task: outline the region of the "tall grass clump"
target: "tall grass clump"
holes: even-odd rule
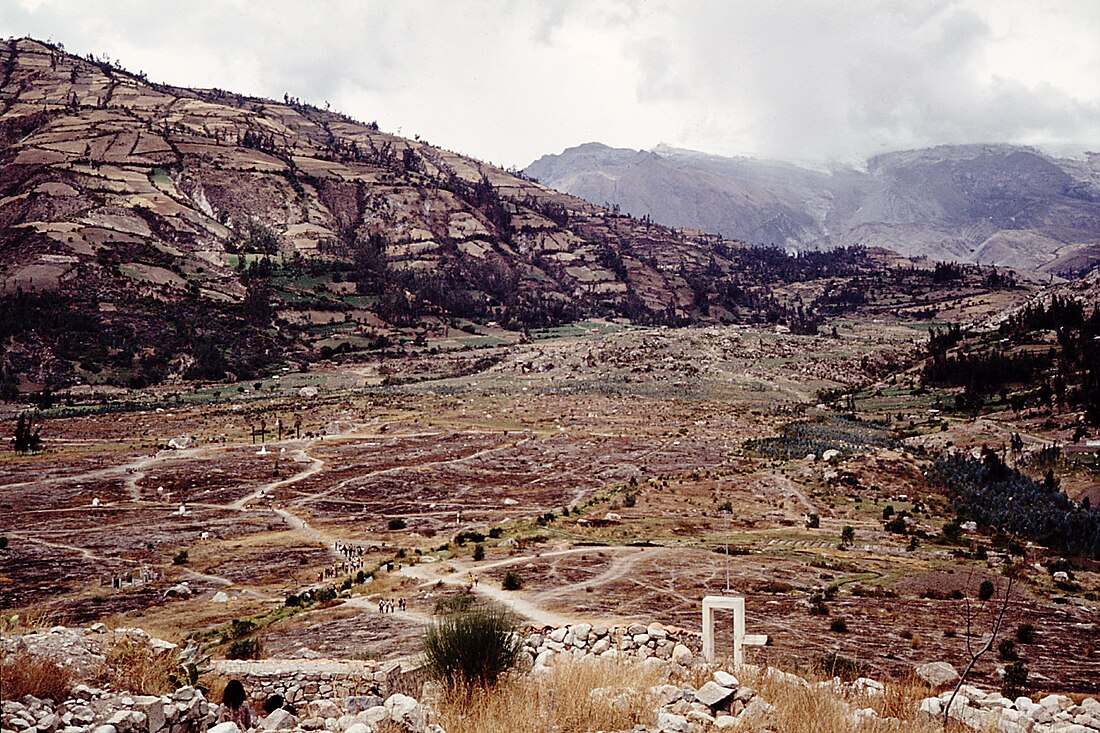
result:
[[[503,609],[491,606],[477,606],[444,617],[433,622],[429,628],[424,641],[423,655],[428,674],[449,688],[460,687],[472,688],[493,686],[516,665],[522,647],[515,617]]]
[[[41,699],[51,699],[59,703],[66,699],[74,683],[70,670],[48,659],[25,652],[21,652],[7,657],[0,666],[0,700],[18,700],[28,694]]]
[[[637,725],[652,727],[656,720],[655,704],[649,688],[667,681],[667,675],[632,660],[582,659],[561,658],[551,668],[547,677],[536,679],[525,676],[507,676],[494,688],[467,688],[460,686],[446,690],[437,704],[435,721],[450,733],[586,733],[590,731],[632,730]]]

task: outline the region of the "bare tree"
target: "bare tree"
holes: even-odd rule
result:
[[[970,658],[962,672],[949,700],[943,711],[943,728],[947,727],[952,706],[960,690],[980,658],[991,650],[1002,627],[1010,601],[1015,581],[1015,573],[1009,569],[1006,573],[1006,582],[1002,597],[998,600],[995,595],[987,601],[983,601],[975,609],[968,594],[965,599],[966,651]],[[988,622],[988,629],[976,628]],[[989,637],[982,641],[987,633]]]

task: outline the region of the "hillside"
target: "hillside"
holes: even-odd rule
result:
[[[825,249],[841,246],[882,246],[911,257],[992,264],[1071,277],[1083,274],[1100,263],[1100,155],[1083,160],[1056,159],[1030,148],[1005,145],[946,146],[878,156],[868,161],[865,171],[843,166],[813,169],[782,162],[714,156],[659,145],[650,152],[615,149],[592,142],[537,160],[524,172],[560,190],[672,226],[693,227],[756,244],[774,243],[794,250]]]
[[[155,84],[95,58],[81,59],[25,38],[4,45],[0,134],[0,339],[6,343],[0,378],[3,394],[91,382],[140,387],[176,379],[250,379],[279,364],[300,364],[350,353],[391,354],[457,333],[482,336],[479,325],[522,331],[593,317],[620,317],[637,323],[682,325],[702,321],[783,323],[805,331],[814,331],[825,316],[866,304],[866,297],[852,299],[850,281],[904,268],[880,290],[891,309],[908,302],[927,316],[932,270],[917,272],[889,253],[859,249],[801,259],[696,232],[678,231],[602,209],[500,169],[288,98],[281,103],[211,90],[184,89]],[[972,293],[987,285],[987,273],[974,270],[958,284]]]

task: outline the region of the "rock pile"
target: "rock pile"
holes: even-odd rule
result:
[[[69,699],[59,702],[27,696],[19,701],[4,700],[0,724],[6,733],[205,733],[211,710],[204,696],[193,687],[183,687],[166,696],[140,696],[106,691],[78,684],[73,690]]]
[[[950,703],[949,717],[973,729],[984,730],[992,726],[1003,733],[1094,733],[1100,730],[1100,702],[1092,698],[1086,698],[1078,705],[1066,696],[1050,694],[1036,702],[1024,696],[1011,700],[996,692],[987,692],[970,685],[964,685],[951,703],[951,691],[923,700],[919,706],[922,714],[938,720]]]
[[[130,643],[146,645],[158,653],[168,653],[177,649],[177,645],[151,636],[139,628],[119,628],[112,630],[102,623],[97,623],[87,628],[73,628],[58,626],[42,632],[4,637],[0,644],[5,659],[20,653],[46,658],[68,669],[75,678],[89,680],[102,671],[108,649],[115,644]]]
[[[689,668],[698,661],[697,656],[686,643],[691,635],[680,629],[667,628],[659,624],[643,625],[639,624],[617,627],[595,626],[583,623],[530,634],[525,638],[524,649],[535,675],[546,674],[554,656],[564,654],[579,658],[589,655],[605,658],[616,657],[634,657],[644,660],[653,659],[653,664],[667,663]],[[694,645],[698,643],[697,637],[689,641]]]

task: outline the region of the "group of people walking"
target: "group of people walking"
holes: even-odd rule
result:
[[[380,599],[378,603],[379,613],[392,613],[396,610],[405,611],[407,607],[405,599],[398,599],[396,602],[391,599]]]

